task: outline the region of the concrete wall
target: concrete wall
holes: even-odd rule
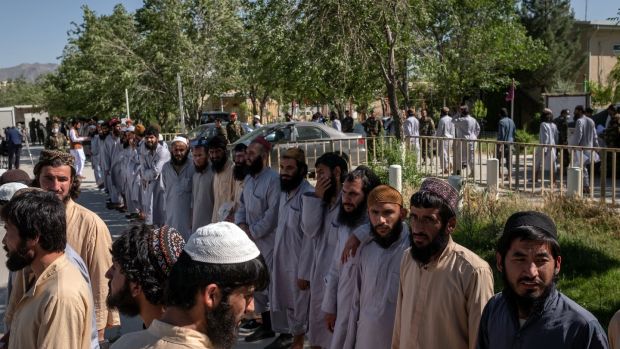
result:
[[[578,27],[582,30],[581,41],[581,45],[582,49],[587,55],[585,63],[577,74],[576,79],[578,86],[583,86],[584,79],[601,84],[606,84],[609,75],[611,71],[618,62],[618,54],[613,51],[614,45],[620,45],[620,26],[608,21],[600,21],[598,22],[578,22]]]

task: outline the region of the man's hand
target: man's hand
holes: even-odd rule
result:
[[[351,258],[355,256],[357,250],[361,243],[359,239],[354,235],[352,234],[347,240],[343,249],[341,257],[341,264],[345,264],[348,260],[351,256]]]
[[[305,290],[309,289],[310,286],[310,282],[306,280],[300,279],[297,280],[297,285],[300,290]]]
[[[315,195],[319,198],[323,199],[325,193],[327,189],[328,189],[332,186],[331,179],[330,177],[325,177],[318,179],[315,188]]]
[[[325,316],[325,320],[327,327],[328,330],[333,333],[334,331],[335,323],[336,319],[336,315],[334,314],[326,313]]]

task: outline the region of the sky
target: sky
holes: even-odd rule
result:
[[[81,23],[82,16],[81,5],[87,5],[98,14],[110,14],[115,4],[122,3],[128,11],[133,11],[142,6],[142,0],[0,0],[0,68],[12,67],[22,63],[59,63],[58,59],[67,41],[67,32],[71,27],[71,22]],[[571,0],[572,5],[577,19],[584,20],[586,1],[588,2],[588,20],[602,20],[616,16],[620,5],[620,0]]]

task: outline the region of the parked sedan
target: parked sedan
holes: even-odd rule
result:
[[[273,145],[271,156],[271,166],[276,170],[279,162],[280,153],[291,147],[298,147],[305,151],[307,163],[309,168],[309,172],[314,172],[314,165],[317,159],[326,152],[337,151],[342,151],[346,156],[351,167],[355,167],[366,162],[366,147],[365,140],[360,134],[354,133],[343,133],[323,124],[311,122],[288,122],[286,123],[271,124],[256,129],[252,132],[243,136],[236,142],[232,146],[238,143],[243,143],[247,145],[258,136],[262,136]]]

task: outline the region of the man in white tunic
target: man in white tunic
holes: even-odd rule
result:
[[[280,184],[281,188],[278,219],[276,231],[270,292],[272,326],[275,331],[281,334],[267,349],[286,348],[302,349],[304,344],[304,336],[307,326],[310,291],[305,287],[301,289],[297,280],[309,280],[311,265],[312,244],[310,239],[304,236],[301,218],[302,204],[302,194],[309,192],[313,192],[313,188],[305,178],[307,174],[307,166],[304,152],[298,148],[290,148],[281,156],[280,167]]]
[[[326,324],[329,330],[333,333],[331,341],[330,348],[336,349],[343,347],[346,336],[351,305],[351,296],[353,292],[354,280],[352,276],[351,263],[346,260],[351,256],[344,251],[345,247],[353,243],[358,248],[361,241],[369,236],[368,229],[358,229],[368,224],[368,212],[366,202],[368,193],[380,184],[380,180],[370,168],[362,165],[347,175],[344,181],[342,191],[342,201],[338,219],[339,224],[337,244],[328,275],[326,289],[321,308],[325,315]]]
[[[110,198],[110,204],[107,208],[119,208],[123,206],[120,188],[115,185],[115,178],[113,178],[114,174],[112,170],[114,163],[118,158],[122,147],[120,143],[120,137],[121,129],[120,122],[116,119],[112,119],[109,124],[111,129],[110,133],[106,138],[104,142],[104,148],[102,168],[103,168],[105,179],[105,186],[108,191],[108,194]]]
[[[404,252],[409,247],[408,230],[404,221],[407,212],[403,207],[403,200],[401,194],[395,189],[386,185],[382,185],[375,188],[368,196],[368,212],[370,224],[365,226],[366,232],[371,239],[361,246],[358,256],[352,259],[355,283],[352,294],[352,304],[348,330],[343,348],[357,348],[362,349],[389,348],[391,344],[396,308],[396,301],[399,288],[399,282],[400,262]]]
[[[593,147],[599,147],[595,123],[591,118],[585,115],[583,106],[579,105],[576,106],[574,111],[575,125],[575,130],[569,141],[569,145],[592,148]],[[580,167],[583,165],[582,171],[583,175],[583,189],[585,193],[590,193],[590,184],[588,166],[592,161],[599,162],[600,160],[598,153],[593,150],[577,150],[573,152],[572,164],[576,167]]]
[[[331,152],[324,154],[318,158],[315,165],[317,178],[317,182],[314,193],[307,193],[302,196],[302,226],[307,237],[312,239],[313,245],[313,263],[310,284],[310,290],[311,298],[310,302],[308,335],[310,344],[313,348],[329,348],[332,336],[325,323],[325,314],[321,309],[328,275],[338,240],[338,233],[339,227],[338,218],[341,207],[341,200],[340,193],[343,181],[348,171],[348,166],[345,160],[336,153]]]
[[[420,155],[420,144],[419,135],[420,137],[419,128],[419,121],[416,117],[413,109],[409,109],[407,112],[407,117],[404,123],[404,136],[408,141],[410,150],[413,150],[416,156],[416,159],[419,163]]]
[[[469,109],[467,105],[460,106],[460,117],[454,120],[455,126],[456,138],[468,140],[476,140],[480,132],[480,127],[477,121],[469,113]],[[475,142],[469,142],[461,140],[456,142],[455,160],[454,163],[457,171],[461,171],[465,165],[469,167],[469,176],[473,177],[475,160],[474,156]],[[460,174],[464,176],[465,172]]]
[[[213,172],[208,160],[208,144],[205,138],[199,140],[192,150],[192,157],[195,169],[192,180],[192,231],[194,232],[199,228],[207,225],[212,222],[212,217],[214,200],[213,187]]]
[[[83,172],[85,161],[85,155],[82,142],[90,140],[90,137],[81,137],[78,132],[81,127],[81,123],[79,120],[75,120],[72,122],[72,126],[69,132],[69,137],[71,142],[70,147],[71,148],[70,152],[73,157],[74,155],[77,174],[80,179],[84,179]]]
[[[234,180],[233,173],[234,163],[228,159],[227,142],[226,138],[220,134],[209,141],[209,158],[213,172],[213,190],[214,200],[212,218],[213,223],[225,220],[228,212],[232,210],[234,203],[236,186],[239,186],[238,182]],[[219,217],[219,211],[226,215],[223,217]]]
[[[450,168],[449,150],[451,146],[452,140],[455,136],[455,131],[454,124],[452,118],[449,114],[449,107],[443,107],[441,111],[441,115],[437,125],[436,133],[437,137],[441,137],[447,140],[443,140],[439,143],[440,165],[443,173],[448,175]]]
[[[271,144],[262,137],[258,137],[247,147],[247,157],[246,162],[249,167],[249,174],[246,178],[238,209],[235,213],[235,223],[251,237],[258,247],[270,271],[273,264],[273,252],[275,240],[275,234],[278,217],[280,190],[279,175],[275,171],[268,167],[269,155]],[[251,342],[275,336],[272,329],[268,298],[268,291],[255,293],[254,299],[256,312],[261,314],[263,323],[254,333],[246,337],[246,341]]]
[[[164,225],[164,200],[163,184],[161,178],[161,172],[164,164],[170,160],[170,155],[166,143],[158,141],[159,131],[156,127],[149,126],[145,131],[144,141],[139,151],[141,155],[140,160],[141,172],[142,210],[145,217],[145,224]]]
[[[161,173],[164,192],[165,212],[165,224],[172,227],[176,228],[187,241],[192,232],[192,210],[191,206],[192,196],[192,180],[194,172],[194,167],[191,160],[189,160],[189,143],[187,139],[183,137],[178,136],[173,139],[170,150],[171,156],[170,161],[164,164]]]

